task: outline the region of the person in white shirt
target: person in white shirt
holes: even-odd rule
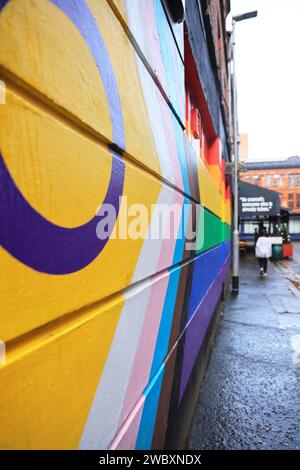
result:
[[[262,233],[257,240],[255,248],[255,254],[258,259],[259,264],[260,268],[260,275],[266,277],[267,275],[268,260],[271,256],[271,248],[272,248],[270,239],[268,237],[267,229],[263,228]]]

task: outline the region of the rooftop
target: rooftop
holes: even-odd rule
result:
[[[272,161],[250,162],[245,162],[244,165],[244,170],[267,169],[292,168],[300,168],[300,156],[291,156],[285,160],[276,161]]]

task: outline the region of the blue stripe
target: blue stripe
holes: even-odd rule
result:
[[[223,242],[223,243],[203,253],[195,260],[191,290],[188,311],[188,317],[189,319],[203,298],[222,267],[226,259],[230,249],[230,242]]]
[[[153,358],[150,377],[154,374],[164,359],[168,351],[168,347],[174,312],[181,269],[180,267],[171,272],[162,313],[159,329],[156,342],[156,345]],[[176,264],[182,260],[183,256],[185,242],[185,238],[183,236],[182,239],[178,238],[175,247],[172,265]],[[191,206],[189,201],[185,199],[183,206],[181,221],[179,230],[179,234],[182,233],[182,228],[184,225],[184,234],[188,223],[188,217],[184,217],[186,206]]]
[[[169,280],[158,333],[155,348],[150,375],[151,384],[156,380],[157,375],[161,373],[161,380],[162,382],[164,365],[162,363],[168,351],[169,339],[171,330],[176,299],[181,270],[179,267],[171,272]],[[146,397],[138,436],[137,443],[137,449],[144,449],[151,448],[153,434],[156,416],[156,412],[160,391],[160,385],[155,392],[155,400],[154,396],[146,393],[148,386],[145,392]],[[185,217],[188,213],[186,206],[190,208],[191,204],[186,198],[184,201],[179,229],[178,231],[179,237],[176,241],[172,265],[177,263],[182,260],[185,243],[185,237],[180,238],[181,234],[185,235],[189,217]],[[151,380],[151,376],[155,377]]]
[[[165,365],[163,364],[159,370],[145,390],[144,394],[146,397],[146,402],[144,406],[139,429],[136,442],[135,449],[138,450],[146,450],[151,449],[152,441],[157,411],[158,404],[160,395],[162,382],[163,378]]]
[[[178,77],[174,78],[174,73],[176,73],[173,66],[172,59],[168,45],[174,39],[170,35],[169,29],[167,26],[167,21],[160,1],[154,1],[154,10],[156,21],[156,25],[159,38],[159,44],[167,82],[168,91],[170,95],[172,103],[172,107],[176,109],[176,115],[172,113],[172,119],[176,142],[177,153],[178,153],[181,170],[183,180],[184,190],[187,194],[190,194],[190,189],[188,176],[188,172],[183,141],[183,133],[178,124],[178,115],[180,109],[177,96],[177,92],[175,84],[175,79],[178,80]],[[182,74],[182,80],[184,80],[184,74],[183,69],[177,72]],[[180,121],[184,127],[186,123],[182,123],[180,115]],[[184,84],[182,84],[183,88]]]

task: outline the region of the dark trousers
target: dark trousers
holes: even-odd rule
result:
[[[264,268],[263,269],[265,273],[267,272],[268,260],[267,258],[258,258],[260,268]]]

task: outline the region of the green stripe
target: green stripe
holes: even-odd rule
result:
[[[203,237],[200,236],[198,241],[196,250],[196,254],[198,254],[226,241],[231,238],[231,227],[226,223],[221,220],[221,219],[210,212],[204,208],[204,244],[202,240]],[[200,218],[199,225],[199,230],[201,230],[201,226],[203,222],[203,218]]]

